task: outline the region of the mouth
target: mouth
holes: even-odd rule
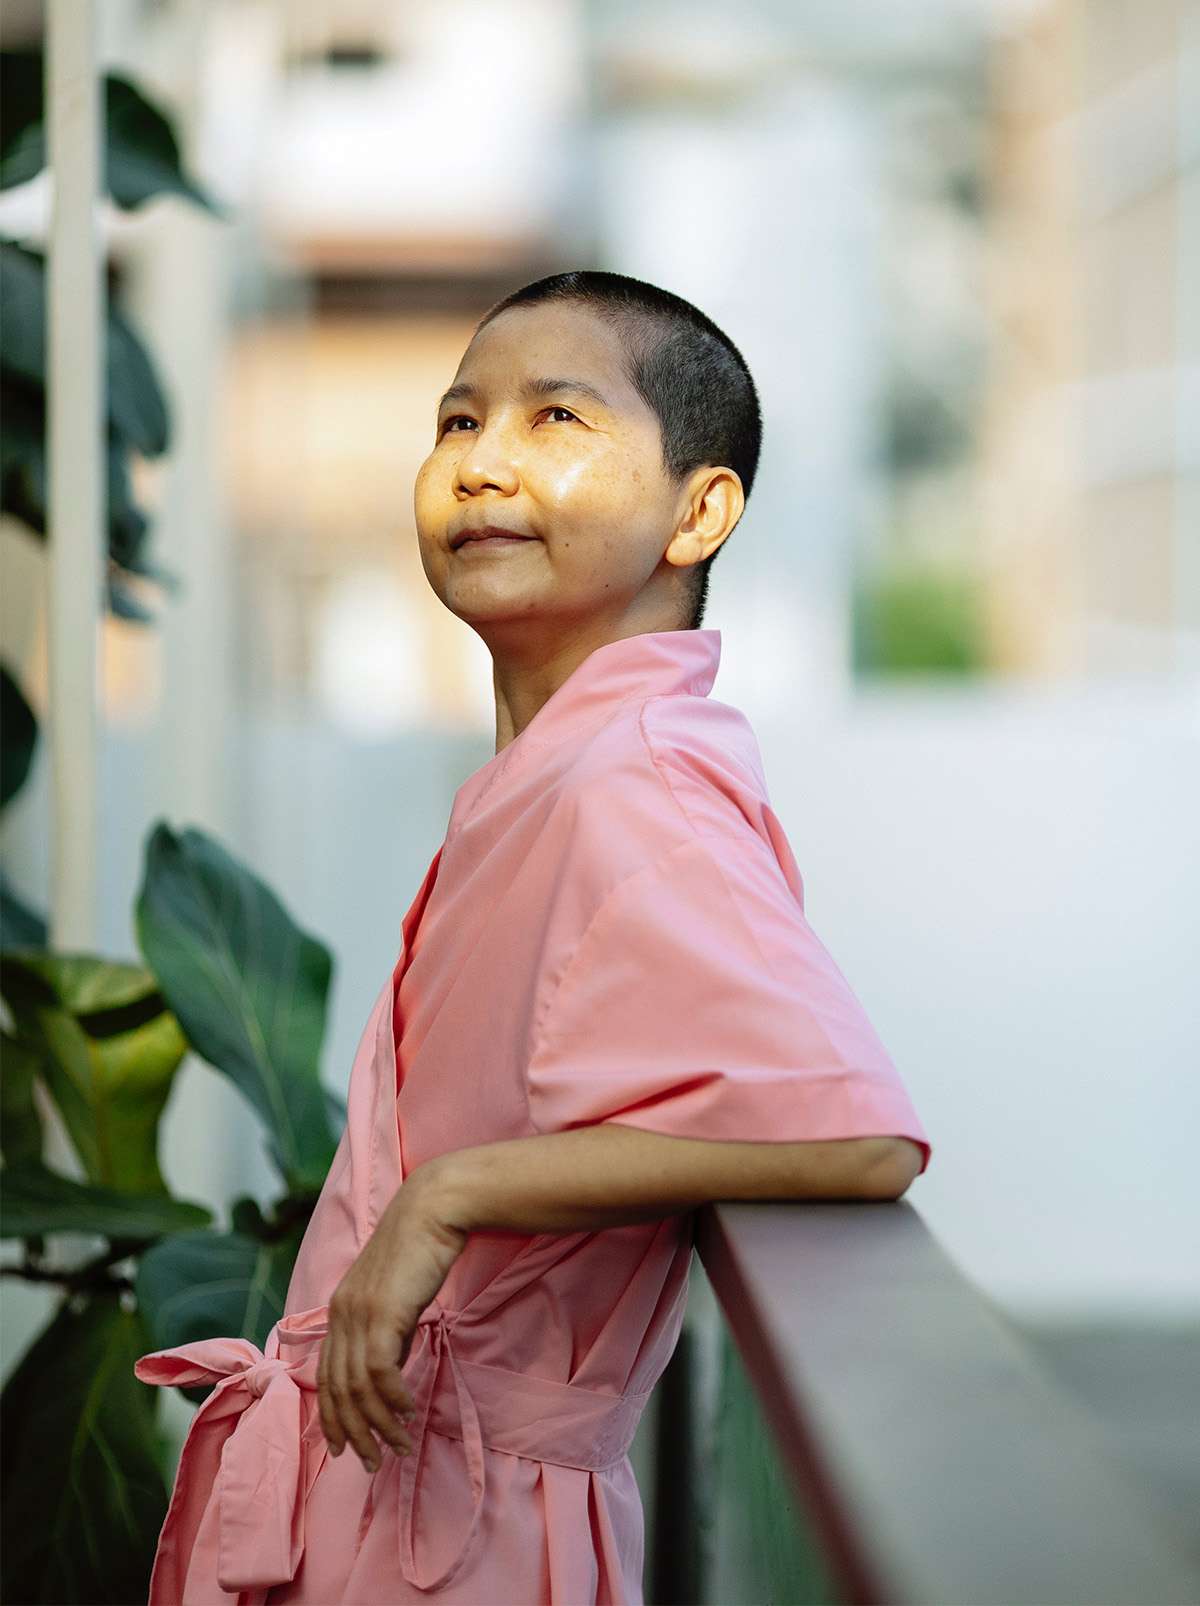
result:
[[[501,547],[513,546],[538,539],[521,531],[498,525],[484,525],[476,528],[465,529],[452,536],[449,544],[452,551],[467,551],[477,548],[497,549]]]

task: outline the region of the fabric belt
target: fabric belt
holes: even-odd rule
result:
[[[306,1433],[302,1389],[316,1390],[320,1343],[328,1329],[328,1306],[323,1305],[282,1317],[267,1340],[268,1354],[246,1339],[214,1338],[153,1352],[135,1361],[135,1376],[155,1385],[217,1384],[194,1417],[182,1450],[172,1501],[160,1536],[148,1606],[178,1606],[165,1574],[176,1566],[181,1587],[188,1558],[176,1556],[176,1530],[186,1492],[211,1477],[218,1506],[218,1584],[226,1591],[258,1589],[293,1580],[303,1554],[305,1505],[328,1446],[323,1434]],[[461,1314],[431,1307],[420,1317],[403,1373],[416,1409],[408,1430],[414,1450],[399,1458],[401,1499],[400,1566],[407,1581],[420,1590],[434,1590],[459,1574],[479,1527],[485,1501],[485,1448],[583,1470],[602,1471],[628,1454],[649,1393],[615,1395],[464,1360],[456,1353],[452,1333]],[[471,1517],[448,1565],[435,1577],[419,1563],[413,1542],[416,1482],[427,1432],[461,1441],[472,1498]],[[286,1358],[274,1352],[283,1346],[304,1352]]]

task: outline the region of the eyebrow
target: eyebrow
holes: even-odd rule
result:
[[[523,397],[534,397],[562,393],[571,393],[588,397],[607,409],[612,410],[612,405],[598,389],[586,381],[574,378],[547,377],[530,379],[521,387],[519,394]],[[471,400],[479,396],[479,387],[469,383],[462,382],[447,389],[438,402],[438,415],[447,402],[460,399]]]

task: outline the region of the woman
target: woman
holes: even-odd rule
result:
[[[643,1512],[627,1452],[645,1403],[677,1340],[686,1300],[693,1209],[710,1199],[899,1198],[933,1151],[897,1071],[842,974],[805,919],[801,876],[767,794],[757,742],[743,714],[708,697],[720,660],[721,633],[700,628],[709,564],[740,518],[756,469],[762,427],[754,385],[737,349],[701,312],[668,292],[616,274],[579,271],[537,281],[497,304],[480,324],[439,407],[435,443],[415,482],[415,517],[424,570],[439,600],[486,642],[493,659],[497,751],[456,792],[446,833],[403,924],[401,953],[370,1014],[351,1073],[347,1126],[297,1258],[283,1316],[265,1347],[223,1338],[142,1356],[136,1374],[150,1383],[218,1383],[190,1427],[156,1557],[150,1603],[327,1606],[335,1602],[641,1603]]]

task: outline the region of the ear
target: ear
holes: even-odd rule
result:
[[[705,559],[718,549],[739,521],[745,504],[740,478],[734,470],[721,466],[705,466],[694,472],[684,493],[684,514],[664,555],[674,564],[687,566]]]

